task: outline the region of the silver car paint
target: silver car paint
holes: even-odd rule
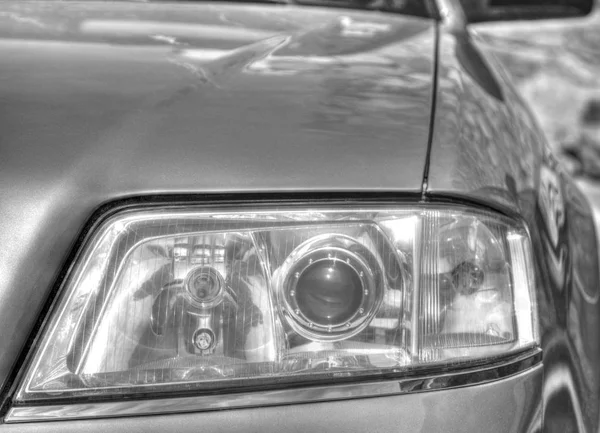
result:
[[[263,6],[185,5],[123,3],[16,2],[0,2],[0,93],[2,100],[0,146],[0,307],[0,384],[10,372],[71,247],[94,210],[110,200],[149,194],[302,191],[420,191],[427,150],[433,82],[434,21],[409,17],[311,8],[275,9]],[[123,33],[123,23],[134,30]]]

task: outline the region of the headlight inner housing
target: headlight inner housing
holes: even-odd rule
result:
[[[213,391],[355,379],[401,374],[439,366],[445,369],[489,361],[539,346],[530,241],[523,223],[499,214],[457,205],[356,204],[332,207],[324,205],[273,207],[255,205],[233,207],[213,206],[164,207],[122,211],[108,218],[86,243],[85,251],[63,285],[60,298],[17,393],[16,402],[25,403],[77,397],[103,398],[128,393],[156,395],[163,392]]]

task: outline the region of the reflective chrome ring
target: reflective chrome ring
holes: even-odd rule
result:
[[[185,279],[184,286],[187,294],[192,304],[197,307],[204,308],[212,308],[218,305],[222,302],[224,294],[225,282],[220,272],[211,266],[200,266],[190,270]],[[208,287],[194,287],[199,280],[202,279],[208,284]]]
[[[205,328],[200,328],[195,331],[193,335],[192,340],[196,348],[202,351],[207,351],[213,348],[215,344],[216,340],[215,333],[211,329]]]
[[[280,281],[279,294],[283,303],[283,312],[290,327],[300,335],[314,341],[337,341],[349,338],[364,330],[376,313],[382,301],[383,293],[383,275],[379,264],[373,254],[364,246],[354,239],[344,235],[326,235],[313,238],[304,243],[294,250],[282,268],[282,281]],[[350,270],[360,282],[360,301],[351,309],[343,320],[333,321],[326,323],[311,319],[299,301],[298,283],[308,270],[320,263],[330,263],[334,266],[338,264]]]

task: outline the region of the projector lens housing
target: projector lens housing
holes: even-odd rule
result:
[[[67,275],[14,399],[20,407],[83,398],[89,401],[127,395],[158,397],[185,392],[222,393],[328,381],[383,377],[388,374],[418,376],[419,371],[447,371],[496,361],[540,346],[529,233],[522,222],[497,213],[454,204],[358,203],[341,205],[194,205],[168,206],[125,210],[109,215],[87,239],[77,261]]]

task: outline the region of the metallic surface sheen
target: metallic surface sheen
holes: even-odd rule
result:
[[[208,411],[212,410],[279,405],[372,397],[449,389],[473,385],[481,385],[528,371],[540,370],[541,351],[537,350],[492,367],[475,368],[460,372],[376,382],[326,386],[319,386],[308,388],[275,390],[251,393],[240,393],[187,397],[144,400],[133,400],[117,402],[96,402],[60,405],[16,406],[11,408],[5,418],[5,422],[10,423],[73,419],[100,418],[139,415]]]
[[[4,382],[23,347],[66,256],[93,210],[103,203],[123,197],[161,193],[304,191],[420,191],[424,180],[426,198],[446,195],[471,199],[521,215],[529,224],[534,248],[544,363],[543,367],[488,384],[457,389],[356,400],[199,413],[96,420],[0,425],[0,431],[66,433],[180,431],[278,432],[309,431],[334,432],[416,432],[444,431],[529,432],[598,431],[600,382],[600,291],[596,234],[589,204],[547,149],[544,137],[491,54],[475,33],[450,22],[440,27],[437,89],[430,166],[425,168],[434,75],[435,24],[426,20],[382,14],[270,6],[181,4],[167,14],[163,5],[140,3],[36,3],[0,2],[0,96],[2,100],[0,150],[0,382]]]
[[[0,383],[6,381],[69,250],[93,211],[107,201],[129,196],[163,193],[198,193],[247,191],[382,190],[419,191],[426,157],[432,93],[434,50],[434,21],[397,15],[335,9],[219,4],[146,4],[126,2],[14,2],[0,2],[0,94],[2,100],[0,146],[0,330]]]
[[[57,421],[41,423],[6,424],[1,427],[3,432],[55,432],[66,433],[175,431],[196,433],[200,427],[203,431],[228,432],[303,432],[312,430],[317,422],[319,432],[371,432],[386,433],[439,432],[442,425],[445,432],[480,432],[483,425],[487,433],[517,433],[535,431],[541,424],[541,411],[540,402],[542,367],[536,367],[512,377],[478,386],[403,395],[374,397],[370,399],[352,400],[258,408],[234,411],[220,411],[113,419]]]
[[[550,152],[543,134],[503,71],[503,67],[473,28],[458,30],[450,26],[442,26],[440,33],[438,69],[438,82],[430,165],[425,194],[431,196],[447,195],[472,199],[494,206],[501,206],[522,216],[529,226],[536,260],[536,278],[544,364],[544,432],[581,431],[598,432],[600,400],[600,340],[596,337],[600,324],[600,296],[598,244],[592,211],[586,198]]]
[[[518,209],[518,202],[513,190],[531,189],[535,186],[536,165],[540,163],[545,140],[529,113],[508,85],[500,86],[501,77],[490,70],[483,52],[478,49],[472,36],[467,32],[452,33],[444,32],[441,36],[440,43],[437,96],[428,184],[428,192],[468,195]]]

